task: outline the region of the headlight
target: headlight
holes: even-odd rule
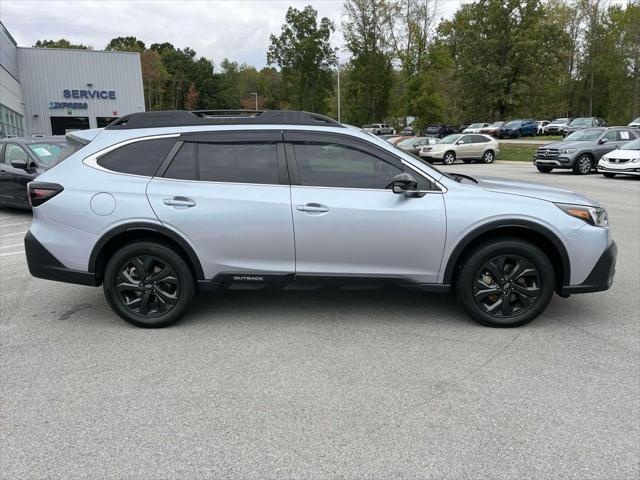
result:
[[[561,153],[564,154],[572,154],[576,152],[576,149],[561,149]]]
[[[608,215],[606,210],[604,208],[578,205],[562,204],[556,204],[559,208],[569,215],[582,220],[591,225],[605,228],[609,227]]]
[[[640,163],[640,157],[635,157],[637,158],[632,158],[630,161],[633,163]]]

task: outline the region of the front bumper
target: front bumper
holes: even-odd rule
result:
[[[617,256],[617,246],[614,240],[602,254],[590,273],[584,281],[584,282],[578,285],[567,286],[563,286],[559,293],[563,296],[567,296],[573,294],[595,292],[608,290],[611,287],[615,273],[615,268]]]
[[[76,284],[91,286],[96,286],[100,285],[94,273],[75,270],[67,268],[44,247],[29,230],[26,235],[24,240],[25,246],[25,252],[29,270],[32,276],[44,279]]]
[[[632,175],[636,175],[640,176],[640,163],[635,163],[629,162],[621,164],[616,163],[614,164],[607,162],[600,161],[597,168],[598,172],[607,172],[619,174]]]

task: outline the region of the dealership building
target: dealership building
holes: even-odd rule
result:
[[[19,47],[4,25],[0,22],[0,137],[43,135],[61,135],[74,130],[103,127],[118,116],[145,110],[140,53],[71,49],[31,48]]]

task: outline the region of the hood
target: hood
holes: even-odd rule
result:
[[[534,198],[556,203],[560,203],[595,206],[600,206],[599,203],[581,194],[562,188],[545,185],[540,183],[489,177],[474,177],[478,182],[478,186],[486,190],[496,192],[516,195]]]
[[[584,147],[589,148],[593,146],[593,142],[587,141],[559,141],[539,146],[539,149],[555,148],[556,149],[569,149],[574,148],[579,149]]]
[[[608,158],[625,159],[629,159],[640,158],[640,151],[636,150],[628,150],[616,149],[602,156]]]

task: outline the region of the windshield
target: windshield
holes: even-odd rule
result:
[[[495,122],[490,125],[486,128],[498,128],[502,126],[503,124],[503,122]]]
[[[396,145],[401,146],[408,146],[412,145],[418,141],[420,139],[414,138],[409,138],[401,141]]]
[[[602,134],[602,130],[579,130],[567,136],[564,140],[565,142],[572,141],[595,141]]]
[[[637,118],[630,123],[640,123],[640,117]]]
[[[592,123],[590,118],[580,118],[573,120],[570,124],[570,126],[588,126]]]
[[[59,156],[61,151],[64,149],[65,145],[64,143],[39,143],[35,144],[29,144],[28,146],[31,151],[37,156],[40,162],[46,165],[52,165],[56,161]]]
[[[442,144],[452,144],[456,142],[460,137],[461,139],[461,135],[457,135],[453,134],[455,135],[450,135],[443,138],[439,143]]]
[[[522,121],[509,121],[505,126],[506,128],[510,128],[517,127],[521,126]]]
[[[569,119],[567,118],[559,118],[550,123],[555,124],[564,124],[568,123]]]
[[[630,142],[623,145],[620,149],[623,150],[640,150],[640,139],[636,139],[636,140]]]
[[[481,128],[485,125],[482,123],[475,123],[473,124],[466,128]]]

